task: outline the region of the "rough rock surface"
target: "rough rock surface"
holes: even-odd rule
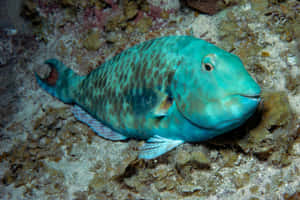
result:
[[[194,9],[195,9],[203,13],[210,14],[216,14],[219,10],[220,12],[221,7],[220,3],[223,1],[217,0],[208,0],[210,1],[204,0],[187,0],[187,5]]]
[[[225,0],[227,1],[221,0],[186,0],[186,4],[190,7],[198,11],[198,12],[207,14],[212,15],[217,13],[225,8],[239,3],[239,1],[233,0]]]

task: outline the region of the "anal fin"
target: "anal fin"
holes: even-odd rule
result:
[[[171,150],[184,142],[183,140],[178,140],[165,138],[157,135],[155,135],[147,140],[147,141],[140,149],[139,158],[148,159],[152,159],[157,157]]]
[[[75,105],[72,109],[72,113],[74,114],[75,118],[91,127],[93,131],[97,133],[100,136],[110,140],[126,140],[127,138],[126,136],[122,135],[121,134],[114,131],[108,127],[102,124],[101,122],[94,118],[89,114],[81,108],[79,106]]]

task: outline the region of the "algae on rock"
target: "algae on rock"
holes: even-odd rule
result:
[[[285,92],[266,92],[262,94],[263,98],[263,102],[262,117],[260,122],[257,127],[250,131],[246,137],[241,140],[238,140],[237,143],[245,152],[250,152],[257,155],[261,159],[268,160],[270,163],[278,165],[284,165],[289,163],[286,159],[286,154],[290,143],[293,139],[295,131],[293,127],[295,126],[294,121],[294,117],[292,113],[289,105],[287,96]]]
[[[100,38],[100,32],[97,30],[90,30],[86,38],[82,43],[85,48],[90,51],[96,51],[102,46],[103,42]]]

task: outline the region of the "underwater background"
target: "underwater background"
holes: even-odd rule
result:
[[[2,0],[0,5],[0,199],[70,199],[74,200],[123,199],[149,200],[154,199],[243,199],[251,200],[266,199],[300,199],[300,0],[213,0],[209,1],[193,0],[84,0]],[[79,74],[84,75],[125,49],[144,41],[166,35],[191,35],[208,41],[240,57],[249,72],[262,88],[263,103],[256,114],[241,127],[231,132],[209,141],[194,144],[186,143],[167,153],[153,160],[138,159],[138,149],[144,141],[131,140],[124,142],[109,141],[98,136],[86,125],[76,120],[70,110],[71,106],[63,103],[42,90],[36,83],[34,72],[45,74],[49,73],[43,63],[50,58],[57,58]]]

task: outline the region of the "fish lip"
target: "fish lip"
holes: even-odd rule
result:
[[[253,100],[258,101],[262,100],[261,99],[261,95],[259,94],[252,94],[254,95],[250,94],[251,95],[247,94],[236,94],[239,96]]]
[[[260,98],[260,94],[246,95],[248,94],[238,94],[241,96],[249,98]]]

